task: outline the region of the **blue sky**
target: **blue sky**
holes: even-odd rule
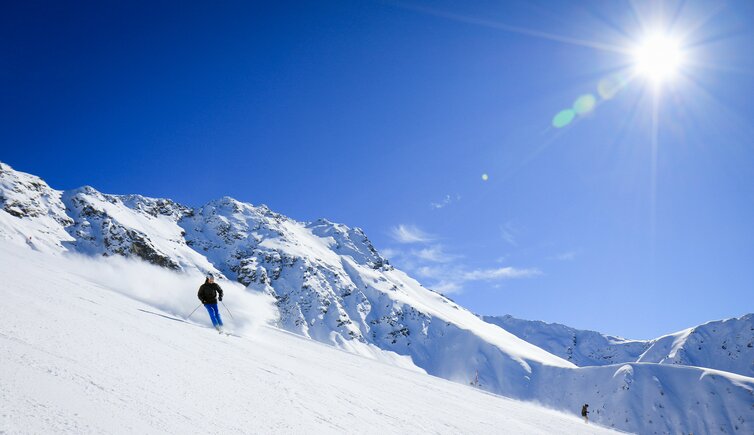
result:
[[[475,312],[553,321],[635,338],[648,338],[710,320],[751,312],[754,275],[754,149],[751,121],[754,112],[754,5],[749,2],[461,2],[320,1],[314,2],[225,2],[221,5],[151,2],[118,4],[19,2],[6,8],[0,21],[2,111],[0,161],[42,177],[55,188],[65,189],[87,184],[107,193],[136,193],[170,198],[195,206],[224,195],[269,207],[302,221],[322,217],[360,227],[399,266]],[[632,77],[631,49],[649,28],[681,34],[686,58],[676,78],[654,88],[645,77]],[[596,105],[563,128],[553,127],[553,117],[583,95],[592,95]],[[600,93],[600,83],[624,83],[612,94]]]

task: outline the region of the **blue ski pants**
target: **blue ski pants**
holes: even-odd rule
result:
[[[223,323],[219,313],[217,303],[211,304],[204,304],[204,305],[208,312],[214,327],[215,326],[223,326]]]

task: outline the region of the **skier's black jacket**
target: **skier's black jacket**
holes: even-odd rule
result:
[[[200,286],[198,293],[198,297],[203,304],[217,304],[217,297],[219,294],[219,299],[222,300],[223,296],[223,291],[220,286],[216,283],[205,283]]]

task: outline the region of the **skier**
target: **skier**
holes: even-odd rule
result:
[[[581,415],[582,415],[586,423],[588,424],[588,412],[589,414],[588,407],[589,406],[588,404],[584,404],[581,411]]]
[[[207,310],[208,312],[214,327],[221,333],[223,324],[217,305],[219,295],[219,301],[222,301],[223,297],[223,291],[219,285],[214,282],[214,276],[212,273],[208,273],[206,277],[205,283],[200,286],[198,293],[198,297]]]

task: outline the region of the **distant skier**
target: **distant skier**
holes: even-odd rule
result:
[[[583,417],[586,423],[588,424],[588,412],[589,414],[588,407],[589,406],[588,404],[584,404],[582,407],[581,414]]]
[[[217,305],[219,295],[219,301],[222,301],[223,297],[223,290],[218,284],[214,282],[214,276],[212,273],[208,273],[206,277],[205,283],[200,286],[198,293],[198,297],[207,310],[208,312],[214,327],[221,333],[223,324]]]

